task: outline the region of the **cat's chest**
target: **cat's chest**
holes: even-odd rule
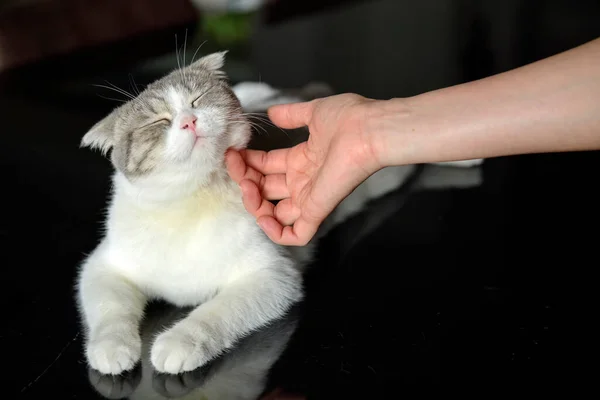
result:
[[[257,233],[254,223],[237,210],[217,209],[208,210],[194,207],[190,209],[179,209],[175,212],[153,213],[134,211],[113,214],[109,226],[109,244],[112,258],[125,275],[130,279],[150,291],[166,297],[185,296],[187,292],[194,293],[208,293],[223,285],[242,270],[243,254],[248,245],[246,241]]]

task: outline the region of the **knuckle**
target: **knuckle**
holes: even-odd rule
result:
[[[268,153],[266,152],[261,152],[260,155],[260,161],[259,159],[260,164],[262,167],[266,167],[269,161]]]

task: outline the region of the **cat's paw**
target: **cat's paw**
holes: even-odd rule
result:
[[[193,335],[189,333],[184,329],[179,329],[175,327],[159,335],[153,345],[151,352],[151,361],[155,369],[159,372],[173,374],[177,374],[194,370],[208,362],[212,356],[211,352],[209,351],[208,338],[204,335],[197,332]]]
[[[91,368],[98,371],[103,374],[117,375],[125,371],[131,370],[141,358],[141,339],[137,331],[130,330],[129,332],[117,331],[119,332],[108,332],[98,337],[91,340],[87,346],[86,353],[88,362]]]

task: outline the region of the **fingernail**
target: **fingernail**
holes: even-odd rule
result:
[[[260,228],[265,232],[268,230],[266,230],[266,226],[264,222],[265,221],[261,221],[257,220],[257,223]]]

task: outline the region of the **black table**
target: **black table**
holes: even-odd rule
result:
[[[487,385],[488,389],[521,384],[551,386],[569,382],[584,363],[568,333],[575,326],[573,319],[585,303],[574,304],[571,297],[591,275],[595,266],[600,197],[597,192],[598,153],[535,155],[487,160],[483,166],[484,183],[476,187],[421,191],[404,188],[374,202],[366,210],[328,235],[319,246],[318,259],[307,274],[307,299],[289,317],[247,339],[240,347],[208,367],[182,377],[153,377],[149,370],[138,370],[120,379],[107,379],[87,370],[82,354],[80,328],[74,302],[74,279],[79,261],[97,243],[109,183],[110,165],[100,155],[77,148],[81,134],[112,107],[91,85],[106,78],[123,84],[131,71],[138,82],[152,79],[161,69],[149,71],[129,58],[120,71],[117,59],[100,56],[129,44],[100,48],[93,63],[74,56],[52,60],[4,75],[0,82],[2,200],[0,234],[3,318],[0,327],[0,347],[4,362],[0,390],[0,398],[50,398],[88,399],[124,396],[136,389],[138,398],[156,398],[141,394],[142,390],[176,396],[203,385],[216,385],[243,370],[253,384],[267,391],[277,387],[312,398],[332,398],[377,397],[376,392],[399,398],[405,385]],[[595,1],[519,1],[501,2],[439,1],[400,2],[393,1],[361,2],[257,26],[250,57],[233,60],[244,68],[233,71],[234,80],[249,79],[257,71],[263,81],[291,88],[315,79],[330,82],[337,91],[352,91],[378,98],[405,96],[485,76],[536,60],[600,36],[600,8]],[[157,304],[147,325],[148,334],[181,311]],[[164,45],[159,52],[172,53]]]

